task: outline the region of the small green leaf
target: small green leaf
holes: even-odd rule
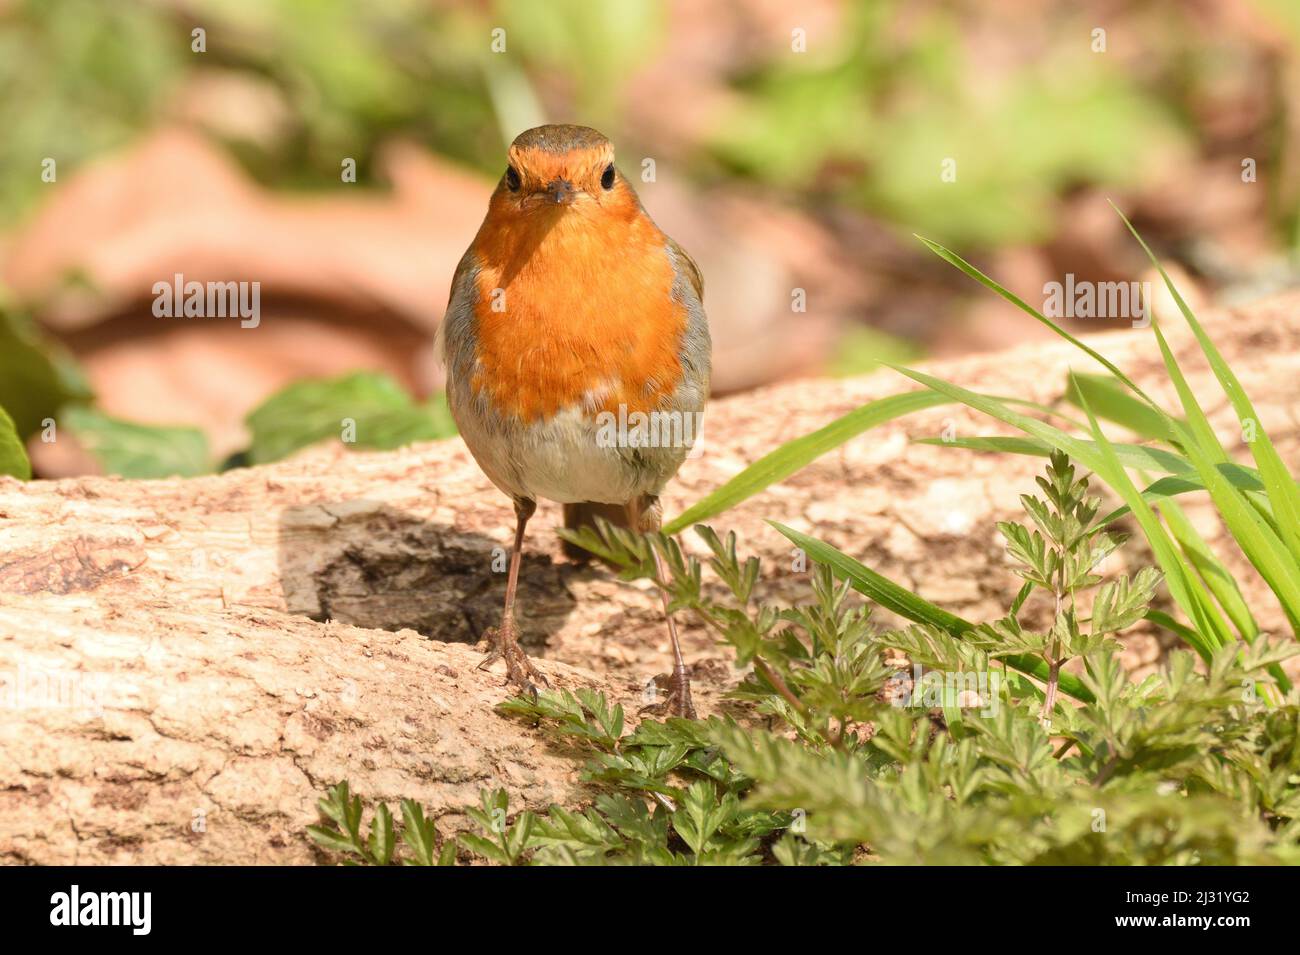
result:
[[[435,829],[432,821],[426,818],[421,804],[411,799],[402,799],[401,808],[403,820],[403,839],[411,849],[415,857],[416,865],[431,866],[442,862],[435,863],[436,843]],[[452,847],[452,853],[454,859],[454,844],[449,842]]]
[[[137,479],[196,476],[209,473],[212,468],[206,436],[200,429],[191,427],[146,425],[112,418],[93,408],[75,405],[66,407],[62,414],[62,424],[85,450],[96,458],[106,473]]]
[[[3,407],[0,407],[0,475],[8,475],[27,481],[31,476],[31,467],[24,445],[17,432],[13,422]]]
[[[391,864],[395,840],[395,835],[392,817],[386,804],[380,803],[375,810],[371,822],[371,831],[368,848],[372,860],[375,864],[385,866]]]
[[[40,334],[33,321],[0,307],[0,406],[8,412],[19,436],[24,440],[40,430],[45,419],[56,419],[61,409],[69,403],[83,403],[92,399],[92,392],[80,370],[64,350]]]
[[[510,865],[511,861],[505,850],[497,843],[472,833],[462,833],[457,837],[460,843],[465,849],[486,859],[501,865]]]
[[[1102,584],[1095,597],[1090,624],[1092,634],[1097,635],[1115,633],[1124,630],[1143,617],[1161,579],[1158,571],[1150,567],[1142,569],[1133,579],[1123,575]],[[1083,655],[1084,651],[1079,651],[1074,655]]]
[[[336,830],[316,825],[309,825],[307,830],[312,839],[326,849],[343,853],[351,853],[355,851],[355,847],[351,839],[341,834]]]
[[[522,854],[529,844],[529,840],[535,825],[536,817],[531,811],[521,812],[513,824],[506,832],[503,846],[511,865],[517,864],[521,858]]]
[[[678,809],[672,816],[672,826],[697,856],[707,850],[716,832],[728,819],[734,809],[719,801],[713,784],[703,781],[696,781],[687,790]]]
[[[253,437],[249,460],[257,464],[278,460],[302,448],[325,439],[343,440],[364,448],[393,449],[412,442],[447,437],[455,432],[441,397],[424,406],[415,404],[407,393],[389,376],[373,372],[359,372],[332,379],[313,379],[296,382],[265,401],[245,418]]]

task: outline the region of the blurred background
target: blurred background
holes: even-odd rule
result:
[[[797,375],[867,373],[876,362],[1002,348],[1051,334],[924,250],[913,232],[943,242],[1037,305],[1046,281],[1145,279],[1143,258],[1106,201],[1122,207],[1169,264],[1189,299],[1235,305],[1297,283],[1300,233],[1300,4],[1292,0],[662,0],[368,0],[0,0],[0,400],[27,438],[37,476],[196,474],[281,457],[356,420],[356,444],[380,448],[451,433],[432,344],[456,263],[479,225],[510,139],[538,122],[582,122],[608,134],[651,215],[695,256],[706,275],[718,393],[731,394]],[[260,318],[255,328],[230,318],[156,316],[154,283],[260,282]],[[1128,327],[1127,321],[1075,320],[1074,332]]]

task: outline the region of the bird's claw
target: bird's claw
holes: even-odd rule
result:
[[[638,715],[673,716],[692,720],[697,718],[691,695],[689,675],[684,666],[678,666],[669,674],[662,674],[655,677],[653,682],[657,689],[665,694],[663,700],[643,707],[638,711]]]
[[[536,699],[539,693],[538,686],[550,689],[549,681],[534,665],[518,644],[517,632],[515,626],[507,624],[499,628],[491,628],[484,634],[491,648],[476,669],[485,669],[499,660],[505,660],[508,684]]]

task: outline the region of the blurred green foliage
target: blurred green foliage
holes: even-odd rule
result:
[[[114,418],[92,408],[74,405],[67,408],[61,417],[61,425],[74,436],[80,446],[97,460],[106,473],[137,479],[163,478],[172,476],[191,477],[211,472],[212,466],[207,439],[203,431],[195,427],[145,425]]]
[[[333,378],[297,381],[264,401],[245,419],[251,436],[251,447],[220,464],[213,460],[205,432],[190,426],[141,424],[112,417],[88,404],[95,398],[77,364],[59,345],[39,333],[28,317],[0,305],[0,474],[30,479],[31,469],[24,445],[39,432],[67,432],[108,473],[136,479],[197,476],[246,462],[269,463],[313,443],[333,437],[360,448],[391,449],[411,442],[449,437],[457,432],[442,392],[420,404],[386,374],[362,371]]]
[[[0,475],[6,475],[25,480],[31,477],[31,470],[24,446],[16,431],[12,420],[0,405]]]
[[[420,406],[391,378],[375,372],[359,372],[332,379],[315,379],[296,382],[262,403],[246,419],[252,438],[249,459],[255,465],[277,460],[313,443],[332,437],[363,448],[392,449],[411,442],[445,438],[456,432],[443,396]]]
[[[715,147],[733,169],[798,192],[827,192],[913,230],[945,235],[950,241],[987,246],[1046,239],[1052,232],[1058,194],[1083,182],[1134,183],[1143,172],[1143,156],[1178,137],[1171,109],[1088,48],[1085,30],[1012,69],[988,74],[988,83],[971,83],[982,71],[968,61],[956,18],[932,11],[910,25],[906,43],[898,42],[897,21],[902,2],[861,4],[829,56],[792,56],[781,50],[739,84],[747,94],[733,124],[718,131]],[[942,163],[951,158],[953,175],[945,181]]]
[[[113,417],[85,404],[93,398],[76,364],[51,342],[34,334],[29,324],[0,309],[0,473],[28,480],[32,473],[23,442],[54,421],[97,461],[104,472],[134,479],[198,476],[245,463],[263,464],[279,460],[308,445],[333,438],[362,449],[393,449],[415,441],[439,440],[457,432],[442,392],[418,404],[398,383],[383,373],[363,371],[328,379],[299,380],[271,396],[246,417],[251,446],[220,464],[213,460],[205,432],[190,426],[141,424]]]
[[[501,20],[523,63],[534,71],[554,72],[570,77],[574,87],[576,112],[589,125],[610,128],[619,123],[621,89],[632,70],[643,64],[661,40],[665,24],[664,5],[656,0],[616,0],[594,4],[586,0],[553,0],[544,4],[531,0],[503,0],[495,5]]]
[[[977,251],[1050,240],[1058,231],[1063,197],[1082,186],[1139,186],[1168,155],[1195,152],[1208,138],[1194,105],[1215,100],[1218,78],[1244,64],[1288,59],[1300,45],[1300,10],[1292,0],[1247,0],[1241,22],[1276,26],[1279,44],[1266,47],[1247,24],[1222,37],[1205,35],[1208,18],[1174,4],[1119,4],[1107,20],[1116,39],[1147,51],[1148,61],[1090,51],[1091,6],[1056,2],[1008,37],[1006,13],[938,0],[863,0],[845,3],[842,21],[810,33],[806,52],[796,54],[771,17],[748,24],[737,10],[701,12],[700,30],[715,46],[676,56],[703,58],[710,114],[664,157],[705,183],[728,175],[813,209],[843,207]],[[88,161],[160,124],[193,115],[194,99],[226,96],[227,123],[200,109],[204,123],[259,181],[286,190],[337,186],[342,157],[356,159],[360,183],[374,185],[376,150],[394,135],[414,139],[455,160],[496,175],[503,142],[522,127],[550,119],[588,122],[637,148],[654,149],[627,109],[628,82],[689,24],[661,0],[519,0],[434,4],[421,0],[189,0],[184,3],[106,3],[101,0],[11,0],[0,5],[0,230],[11,226],[53,187],[41,177],[43,160],[55,158],[60,183]],[[257,413],[248,460],[267,461],[337,431],[341,416],[366,422],[374,446],[449,432],[445,414],[361,376],[337,387],[363,408],[325,413],[312,402],[332,400],[317,383],[278,398]],[[0,401],[25,439],[62,407],[86,404],[92,395],[66,359],[11,313],[0,316]],[[145,449],[169,444],[87,410],[68,417],[108,461],[133,473],[190,473],[210,466],[206,449],[185,438],[149,465]],[[1284,90],[1259,87],[1266,117],[1257,131],[1260,161],[1285,174],[1297,124]],[[865,329],[848,336],[833,372],[866,371],[879,359],[911,359],[905,344]],[[1292,244],[1300,230],[1300,188],[1279,174],[1263,177],[1278,238]],[[276,416],[301,400],[310,405],[298,427]],[[205,30],[205,52],[191,50],[194,29]],[[942,176],[944,159],[954,160],[955,182]]]
[[[105,472],[131,478],[194,477],[246,463],[263,464],[279,460],[316,442],[335,439],[350,447],[390,450],[412,442],[438,439],[455,434],[455,425],[441,393],[426,403],[416,403],[397,382],[382,373],[363,371],[328,379],[311,379],[295,382],[265,400],[245,418],[251,438],[249,448],[220,463],[213,460],[206,436],[198,427],[147,425],[111,417],[93,408],[70,404],[60,415],[60,425],[74,436],[78,444],[93,456]]]
[[[175,32],[156,8],[139,4],[110,4],[89,0],[18,0],[0,12],[0,102],[0,169],[0,221],[8,220],[28,206],[48,185],[41,180],[42,162],[47,157],[57,160],[59,176],[104,150],[120,144],[155,118],[162,102],[182,76],[189,48],[173,41]]]
[[[873,372],[883,367],[882,363],[902,363],[918,360],[921,356],[921,349],[913,342],[866,325],[853,325],[840,337],[826,373],[839,377],[847,377]]]
[[[7,175],[0,182],[0,223],[13,220],[41,196],[41,161],[56,158],[60,179],[87,160],[174,115],[185,83],[197,79],[237,79],[256,88],[281,121],[264,137],[215,130],[261,181],[290,188],[337,184],[341,158],[355,158],[362,182],[370,176],[375,148],[397,133],[425,142],[443,154],[486,170],[497,170],[503,140],[521,125],[544,121],[526,71],[561,70],[573,76],[576,106],[591,123],[615,122],[622,76],[651,51],[663,25],[662,6],[654,0],[617,0],[596,5],[573,0],[545,4],[508,0],[486,6],[440,6],[417,0],[392,0],[363,4],[345,0],[198,0],[184,5],[103,3],[99,0],[20,0],[0,8],[0,106],[0,167],[31,173]],[[491,30],[505,29],[505,54],[491,51]],[[204,29],[206,52],[191,52],[191,30]]]
[[[114,4],[91,0],[14,0],[0,9],[0,82],[9,94],[0,103],[0,166],[33,172],[0,181],[0,222],[11,218],[40,195],[40,160],[57,157],[61,173],[174,113],[178,95],[195,77],[236,77],[259,86],[280,108],[280,127],[264,138],[229,135],[232,148],[263,180],[290,187],[337,183],[340,157],[355,158],[364,181],[377,146],[392,133],[415,137],[443,154],[486,170],[498,169],[502,141],[523,125],[544,120],[541,96],[569,104],[573,117],[634,138],[623,109],[626,82],[667,40],[668,8],[659,0],[554,1],[500,0],[482,4],[432,4],[419,0],[192,0],[185,4]],[[1191,14],[1169,3],[1164,33],[1141,41],[1153,52],[1152,70],[1136,70],[1122,58],[1090,51],[1088,10],[1048,4],[1045,28],[1027,24],[1025,39],[991,50],[966,35],[977,27],[996,37],[995,16],[941,3],[865,0],[845,5],[844,21],[833,34],[815,34],[802,55],[780,41],[743,55],[719,48],[718,61],[736,63],[728,101],[706,142],[697,144],[699,169],[718,159],[731,172],[772,186],[845,202],[945,241],[984,246],[1041,239],[1051,232],[1056,196],[1080,183],[1132,184],[1161,146],[1195,138],[1175,73],[1189,62],[1195,72],[1218,54]],[[1292,0],[1250,0],[1248,7],[1300,47],[1300,17]],[[1135,5],[1122,5],[1112,20],[1117,35],[1146,25]],[[957,183],[942,181],[938,167],[943,157],[957,160]],[[191,30],[206,30],[206,52],[191,53]],[[493,52],[493,30],[504,29],[505,51]]]
[[[66,403],[90,401],[92,395],[88,384],[68,354],[46,337],[41,335],[30,318],[0,306],[0,407],[7,411],[20,437],[28,438],[42,427],[45,420],[54,418]]]
[[[40,196],[42,158],[57,158],[61,176],[93,156],[172,116],[196,79],[238,79],[275,106],[269,131],[216,130],[262,181],[289,188],[337,184],[341,157],[356,159],[361,182],[370,181],[375,149],[392,134],[412,137],[455,159],[495,174],[503,141],[523,126],[549,119],[579,119],[635,141],[624,107],[627,82],[668,40],[668,7],[658,0],[557,1],[501,0],[483,4],[430,4],[421,0],[194,0],[186,4],[108,4],[92,0],[15,0],[0,11],[0,82],[10,95],[0,100],[0,166],[32,173],[0,180],[0,222],[10,220]],[[818,33],[802,55],[776,41],[744,53],[719,48],[718,61],[730,64],[728,99],[684,165],[705,176],[713,168],[812,199],[844,203],[950,243],[982,247],[1042,240],[1052,234],[1061,194],[1090,182],[1122,187],[1140,182],[1167,145],[1193,145],[1198,134],[1186,102],[1196,77],[1232,49],[1200,34],[1193,15],[1169,5],[1166,31],[1141,41],[1152,51],[1152,69],[1138,70],[1117,55],[1091,52],[1087,12],[1049,4],[1046,27],[1026,26],[1026,37],[993,50],[966,35],[975,27],[996,35],[994,16],[937,3],[849,2],[835,33]],[[1249,5],[1300,47],[1300,18],[1290,0],[1251,0]],[[1146,26],[1137,5],[1121,7],[1114,24],[1117,35]],[[572,115],[548,117],[539,102],[566,103]],[[191,30],[206,30],[206,53],[191,53]],[[940,176],[942,160],[955,159],[956,182]],[[506,46],[493,51],[494,29]]]

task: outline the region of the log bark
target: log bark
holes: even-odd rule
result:
[[[317,857],[304,832],[323,787],[345,777],[368,799],[419,798],[451,832],[482,787],[504,785],[519,809],[581,798],[574,760],[491,708],[506,695],[500,671],[480,671],[473,641],[498,619],[512,520],[511,503],[485,480],[458,439],[380,454],[319,447],[285,462],[197,479],[140,482],[98,477],[27,484],[0,478],[0,863],[309,863]],[[760,599],[792,602],[808,597],[808,576],[767,517],[816,534],[947,609],[978,620],[999,615],[1016,588],[994,522],[1014,516],[1042,461],[910,443],[915,437],[998,433],[992,421],[947,405],[875,429],[712,523],[738,532],[744,550],[764,558]],[[523,637],[554,685],[600,689],[635,712],[648,679],[669,669],[668,645],[654,593],[564,559],[552,529],[560,508],[544,503],[531,526],[519,597]],[[886,370],[860,379],[793,382],[714,403],[706,419],[704,452],[688,461],[664,498],[667,515],[678,512],[772,448],[868,401],[911,387]],[[1204,317],[1288,464],[1300,463],[1300,295]],[[1063,391],[1067,367],[1095,370],[1064,342],[933,364],[929,370],[978,390],[1051,402]],[[737,677],[727,649],[687,618],[682,632],[701,710],[716,713]],[[1176,406],[1150,332],[1129,329],[1095,337],[1094,344],[1171,407]],[[1173,345],[1228,448],[1243,449],[1241,430],[1190,336],[1170,322]],[[1285,633],[1277,605],[1233,550],[1208,508],[1192,505],[1189,514],[1246,584],[1246,596],[1265,628]],[[1157,663],[1163,643],[1141,628],[1125,637],[1127,662],[1137,673]],[[1113,569],[1151,562],[1134,542]]]

